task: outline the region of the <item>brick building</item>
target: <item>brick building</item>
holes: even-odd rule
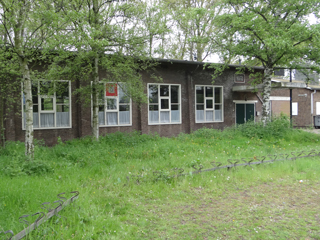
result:
[[[220,129],[250,120],[259,121],[261,114],[261,96],[254,92],[249,82],[249,71],[242,74],[236,74],[238,65],[232,65],[213,81],[212,79],[213,69],[203,69],[204,63],[175,60],[159,60],[160,64],[156,68],[155,73],[162,78],[163,82],[155,82],[149,72],[141,72],[143,82],[145,86],[145,92],[149,99],[149,103],[139,106],[124,95],[123,84],[105,85],[105,93],[101,100],[99,113],[100,135],[111,133],[119,131],[124,132],[139,131],[143,134],[157,133],[161,136],[174,136],[182,132],[188,133],[204,127]],[[56,144],[59,136],[63,141],[90,135],[91,133],[91,107],[82,103],[73,92],[80,86],[80,81],[55,81],[55,88],[60,90],[49,95],[45,93],[47,87],[45,83],[39,83],[33,87],[34,95],[33,103],[34,115],[34,138],[43,139],[48,146]],[[320,95],[316,90],[320,89],[319,86],[308,86],[301,84],[293,83],[289,86],[285,81],[274,81],[275,88],[271,95],[271,108],[274,114],[284,113],[288,114],[289,105],[289,92],[288,87],[294,88],[293,93],[293,102],[297,110],[292,118],[296,126],[308,126],[312,124],[312,116],[320,113]],[[10,110],[3,106],[6,112],[5,129],[5,139],[9,141],[24,141],[24,116],[23,109],[24,101],[23,94],[19,92],[22,97]],[[255,67],[254,71],[264,71],[259,67]],[[103,77],[103,71],[99,74]]]

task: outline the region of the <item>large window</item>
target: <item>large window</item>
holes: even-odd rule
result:
[[[181,123],[181,100],[180,85],[170,84],[148,84],[148,92],[149,104],[148,106],[149,124],[164,124]]]
[[[70,94],[71,92],[70,85],[70,81],[40,81],[32,83],[32,90],[33,112],[33,125],[34,129],[49,128],[67,128],[71,127],[71,110],[70,112],[71,100]],[[23,129],[25,129],[26,120],[25,107],[25,99],[24,94],[22,94],[23,98]]]
[[[100,95],[99,102],[99,126],[120,126],[131,125],[131,99],[126,95],[125,90],[125,85],[120,83],[108,83],[104,85],[103,90]]]
[[[204,86],[196,85],[195,87],[196,109],[196,123],[207,122],[222,122],[223,120],[223,88],[220,86]]]

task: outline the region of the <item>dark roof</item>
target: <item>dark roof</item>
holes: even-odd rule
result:
[[[197,65],[202,65],[219,64],[219,63],[208,62],[190,61],[186,60],[168,59],[160,59],[156,58],[155,61],[157,61],[161,63],[171,63],[171,64],[175,63],[180,64]],[[242,67],[249,68],[248,66],[244,65],[228,64],[229,67],[237,68],[238,67]],[[265,68],[257,66],[252,66],[254,67],[249,67],[251,68],[259,70],[263,70]]]

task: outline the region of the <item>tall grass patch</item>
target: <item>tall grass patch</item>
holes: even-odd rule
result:
[[[224,169],[198,174],[192,174],[196,167],[213,168],[212,163],[226,165],[229,159],[249,158],[317,149],[320,136],[295,129],[291,129],[287,123],[287,119],[276,119],[264,128],[257,123],[250,123],[222,131],[204,128],[189,134],[181,134],[177,137],[163,138],[158,135],[142,135],[138,132],[109,134],[100,138],[99,143],[86,138],[63,142],[51,148],[37,144],[34,162],[25,162],[23,143],[15,142],[8,143],[6,149],[0,149],[0,232],[11,229],[16,233],[22,230],[25,226],[19,222],[19,217],[25,214],[32,214],[41,210],[41,203],[55,201],[59,192],[80,191],[79,199],[60,213],[61,217],[55,216],[30,234],[29,239],[164,239],[169,238],[192,239],[216,238],[231,239],[263,239],[271,236],[276,239],[287,238],[315,238],[319,232],[320,161],[318,157],[235,168],[228,170]],[[182,171],[187,175],[179,177],[173,175]]]

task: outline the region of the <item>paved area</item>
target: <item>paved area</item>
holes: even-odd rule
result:
[[[300,129],[302,130],[313,133],[320,134],[320,129]]]

